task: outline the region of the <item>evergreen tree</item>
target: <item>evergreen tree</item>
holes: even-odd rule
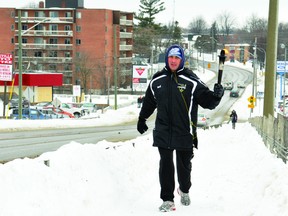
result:
[[[150,27],[156,25],[155,22],[155,15],[165,10],[164,4],[165,3],[160,1],[162,0],[140,0],[140,4],[139,6],[140,8],[138,16],[137,13],[134,18],[137,20],[139,20],[139,24],[137,24],[141,27]]]

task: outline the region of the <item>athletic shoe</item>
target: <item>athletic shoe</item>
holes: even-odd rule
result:
[[[190,205],[191,201],[190,200],[189,193],[183,193],[180,189],[180,188],[177,189],[179,196],[180,194],[181,200],[181,204],[185,206],[186,206]]]
[[[170,201],[164,201],[160,207],[159,208],[160,211],[163,212],[175,211],[176,209],[174,202]]]

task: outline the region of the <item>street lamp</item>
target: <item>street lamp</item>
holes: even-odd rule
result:
[[[219,44],[217,40],[213,37],[210,37],[211,41],[211,47],[212,57],[212,61],[214,61],[214,45],[213,47],[215,41],[216,46],[216,50],[217,52],[217,47],[218,45],[222,45],[223,44]]]
[[[208,41],[205,41],[207,42],[204,42],[200,44],[202,53],[202,55],[203,61],[202,59],[203,65],[203,74],[205,71],[205,67],[204,54],[204,45],[212,42]]]
[[[22,64],[22,35],[23,35],[41,23],[42,23],[50,19],[51,18],[46,18],[40,21],[31,27],[26,30],[22,32],[21,14],[21,10],[18,10],[18,48],[18,64],[19,69],[18,84],[19,91],[18,98],[19,98],[18,105],[18,113],[19,119],[22,119],[22,69],[23,71]]]

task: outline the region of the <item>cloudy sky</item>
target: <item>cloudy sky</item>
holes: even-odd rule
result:
[[[217,18],[221,13],[228,12],[235,17],[238,25],[243,25],[247,20],[253,14],[261,18],[268,18],[269,0],[243,0],[239,1],[223,0],[204,0],[200,1],[192,0],[189,1],[185,0],[164,0],[166,11],[157,16],[157,21],[166,24],[174,20],[178,21],[182,27],[187,27],[190,22],[195,18],[201,15],[209,24]],[[130,12],[138,12],[139,8],[140,0],[96,0],[84,0],[84,6],[88,8],[103,8],[119,10]],[[8,0],[10,1],[0,0],[0,7],[21,7],[33,2],[38,2],[38,0]],[[288,0],[279,0],[279,21],[288,22],[288,17],[287,13],[288,5]]]

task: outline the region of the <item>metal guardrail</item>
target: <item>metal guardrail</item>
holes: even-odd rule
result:
[[[276,155],[277,155],[277,157],[282,159],[284,163],[287,163],[288,157],[288,120],[286,116],[286,118],[282,115],[278,114],[277,118],[276,118],[269,116],[268,118],[264,117],[254,117],[249,119],[249,121],[253,127],[255,127],[258,132],[261,136],[266,146],[270,151],[272,153]]]
[[[279,158],[281,158],[284,163],[287,163],[288,159],[288,119],[283,116],[278,114],[278,117],[276,118],[270,116],[269,118],[261,117],[254,117],[249,119],[249,123],[253,126],[262,138],[264,143],[271,153],[275,154]],[[215,128],[222,127],[222,124],[215,124],[217,125],[212,125],[198,128],[206,130],[211,128]]]

